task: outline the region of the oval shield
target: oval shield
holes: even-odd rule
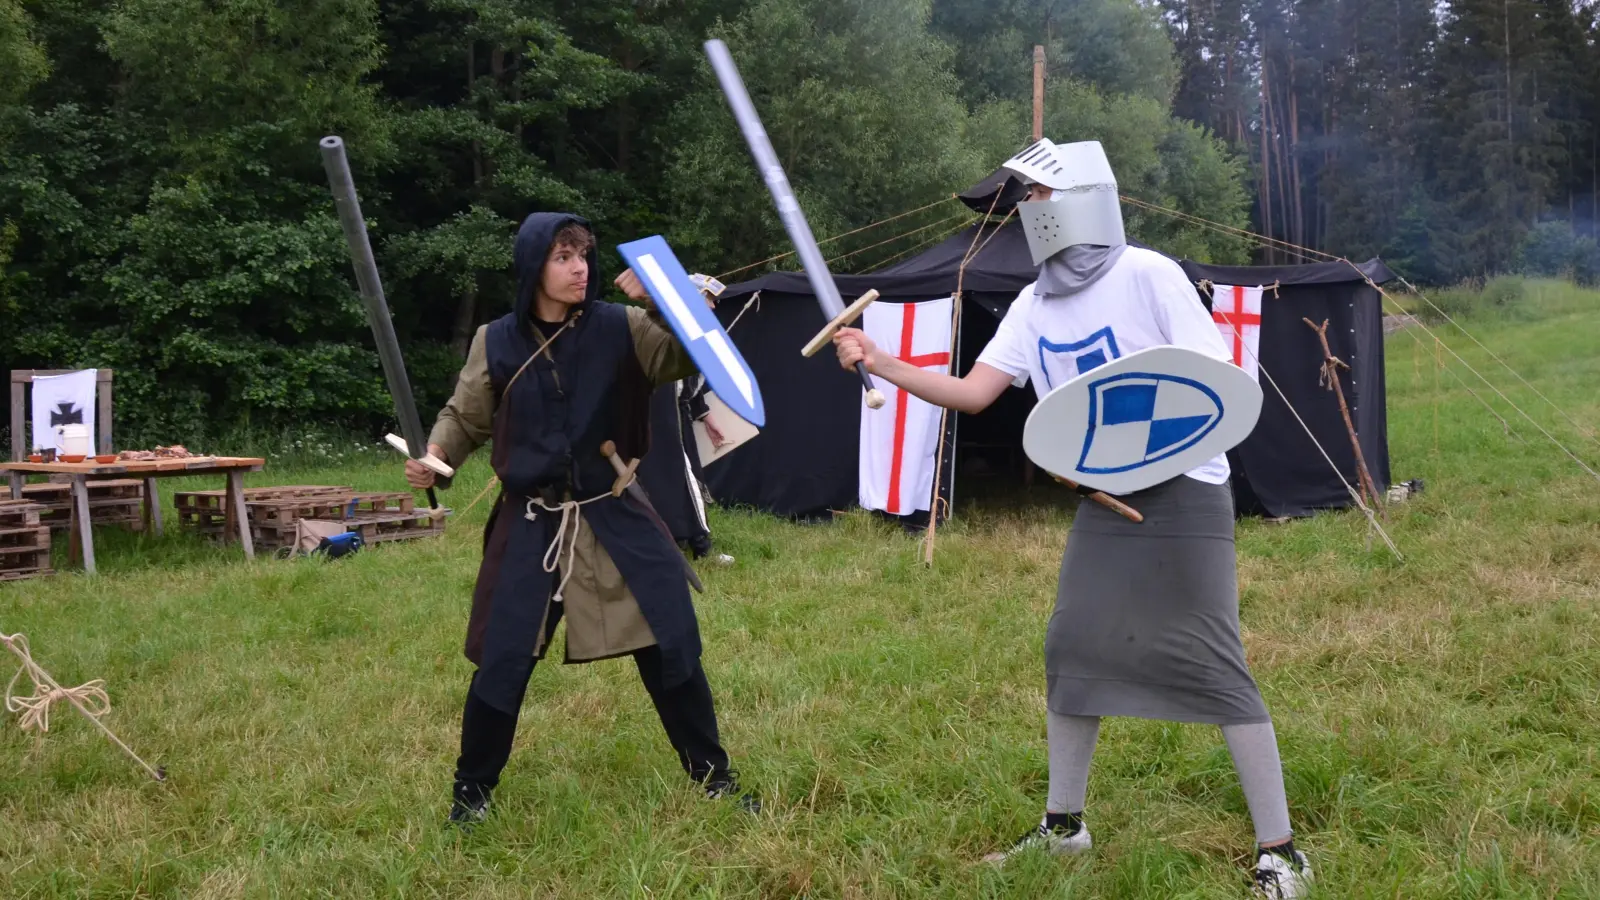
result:
[[[1050,391],[1034,408],[1024,429],[1023,446],[1030,459],[1044,470],[1106,493],[1124,494],[1150,487],[1187,472],[1242,442],[1252,432],[1260,413],[1262,395],[1259,385],[1235,365],[1178,347],[1166,346],[1147,349],[1094,369]]]

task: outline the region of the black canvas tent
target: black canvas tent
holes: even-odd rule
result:
[[[826,323],[804,273],[780,271],[729,288],[718,303],[717,314],[735,342],[754,371],[764,395],[767,423],[759,437],[705,469],[710,492],[719,504],[752,507],[786,517],[819,518],[856,505],[861,397],[860,380],[840,368],[830,348],[807,360],[799,348]],[[1317,385],[1323,355],[1316,335],[1301,319],[1328,320],[1331,349],[1352,367],[1344,383],[1371,473],[1381,491],[1389,482],[1383,370],[1383,337],[1380,298],[1365,278],[1381,283],[1393,277],[1376,259],[1357,268],[1344,263],[1275,267],[1222,267],[1179,261],[1193,282],[1278,286],[1264,301],[1259,359],[1350,483],[1357,483],[1350,441],[1334,396]],[[1292,413],[1263,376],[1266,401],[1256,432],[1231,455],[1241,512],[1295,517],[1350,503],[1348,493]],[[968,372],[1018,292],[1037,278],[1020,224],[1013,221],[998,229],[985,225],[982,248],[965,267],[957,342],[957,374]],[[974,225],[917,256],[870,275],[835,275],[846,304],[871,288],[880,292],[880,303],[917,302],[951,296],[978,226]],[[1021,428],[1036,399],[1032,387],[1010,390],[982,415],[948,415],[941,467],[941,495],[948,505],[958,458],[967,453],[996,453],[1022,467]],[[1197,287],[1196,300],[1210,307],[1210,297]]]

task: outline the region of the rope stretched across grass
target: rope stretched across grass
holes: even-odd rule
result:
[[[62,701],[67,701],[119,748],[158,782],[166,781],[165,768],[153,768],[141,758],[100,720],[112,708],[102,680],[97,679],[74,688],[64,688],[33,660],[27,638],[21,633],[13,635],[0,634],[0,642],[18,658],[21,664],[6,689],[5,704],[7,712],[20,715],[19,726],[25,731],[37,730],[41,736],[49,731],[50,706]],[[34,692],[28,696],[18,696],[14,689],[25,673],[34,683]]]

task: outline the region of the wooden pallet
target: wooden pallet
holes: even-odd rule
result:
[[[355,493],[356,502],[351,513],[351,517],[359,519],[369,516],[403,513],[409,514],[415,512],[415,495],[408,491],[406,492],[371,493]]]
[[[205,533],[221,533],[225,527],[228,503],[225,490],[207,490],[201,491],[181,492],[174,494],[174,504],[180,526]],[[245,489],[244,496],[254,518],[256,504],[261,502],[307,500],[332,496],[350,496],[354,492],[346,486],[282,486]]]
[[[0,570],[0,583],[24,580],[35,578],[51,576],[55,574],[54,569],[47,567],[21,570]]]
[[[0,499],[0,528],[39,526],[42,508],[39,504],[29,500]]]
[[[253,538],[260,548],[275,549],[293,545],[296,539],[297,523],[303,519],[345,524],[346,531],[359,532],[366,544],[440,536],[444,533],[445,511],[436,522],[428,511],[416,511],[411,495],[360,494],[334,503],[308,504],[292,510],[272,509],[273,517],[257,518],[258,508],[251,504]]]
[[[136,531],[144,528],[143,482],[135,479],[88,481],[90,515],[93,525],[125,525]],[[42,520],[49,526],[59,530],[70,526],[73,513],[73,501],[70,483],[51,482],[25,485],[23,489],[24,498],[43,506]]]
[[[440,537],[445,533],[449,510],[441,510],[437,519],[427,510],[382,514],[376,514],[347,523],[347,531],[358,532],[366,545],[388,542]]]
[[[429,513],[416,511],[414,494],[407,492],[359,492],[347,486],[286,486],[245,490],[253,541],[259,550],[274,550],[294,544],[297,524],[302,519],[348,523],[348,530],[360,531],[367,542],[382,542],[436,536],[444,532],[443,518],[435,526]],[[175,494],[174,503],[181,526],[218,537],[224,533],[227,514],[227,501],[225,491],[196,491]]]
[[[51,528],[41,521],[43,511],[39,504],[24,500],[0,500],[0,582],[51,575]]]

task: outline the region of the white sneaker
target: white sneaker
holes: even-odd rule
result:
[[[993,863],[1003,862],[1014,855],[1043,849],[1054,855],[1076,855],[1088,851],[1093,845],[1087,826],[1081,823],[1076,832],[1069,834],[1058,831],[1053,832],[1047,829],[1042,818],[1037,827],[1022,835],[1009,849],[988,854],[984,858],[984,862]]]
[[[1297,850],[1293,852],[1298,862],[1292,863],[1280,856],[1265,850],[1260,850],[1254,873],[1256,895],[1274,900],[1292,900],[1306,896],[1307,891],[1314,880],[1312,868],[1305,854]]]
[[[733,565],[735,561],[733,557],[727,554],[717,554],[708,558],[712,564],[719,566],[724,567]]]

